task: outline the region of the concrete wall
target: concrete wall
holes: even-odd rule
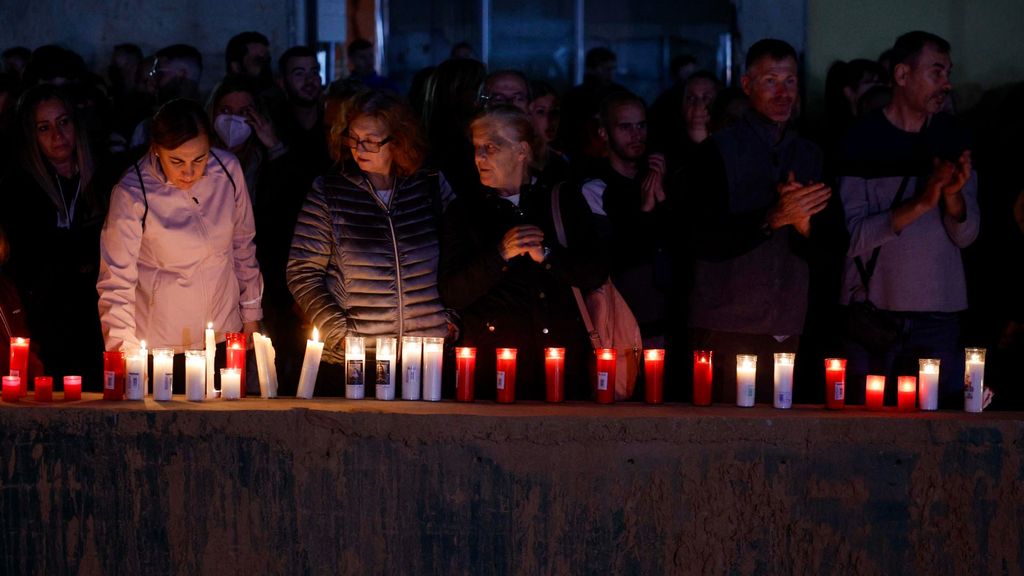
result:
[[[919,413],[908,417],[851,410],[837,414],[807,407],[794,410],[584,405],[551,406],[321,400],[310,402],[286,400],[156,404],[85,402],[75,407],[0,404],[0,574],[507,574],[1020,574],[1024,569],[1024,426],[1021,414]]]
[[[274,60],[291,45],[304,42],[304,28],[297,15],[303,14],[304,0],[273,1],[249,0],[214,2],[202,0],[3,0],[0,12],[0,49],[21,44],[32,49],[47,43],[55,43],[80,53],[95,72],[104,73],[114,45],[127,42],[138,44],[147,55],[162,47],[181,42],[195,45],[204,56],[203,88],[208,91],[224,74],[224,49],[230,37],[244,30],[257,30],[268,36]]]

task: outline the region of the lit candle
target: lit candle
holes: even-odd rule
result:
[[[564,399],[565,375],[564,371],[565,353],[565,348],[557,347],[545,348],[545,393],[546,401],[554,403],[562,402]]]
[[[826,404],[826,408],[836,410],[843,409],[845,405],[845,379],[846,359],[836,358],[825,358]]]
[[[395,368],[397,339],[393,337],[378,337],[376,343],[376,382],[375,397],[379,400],[395,400]]]
[[[444,339],[437,337],[425,337],[423,341],[423,399],[429,401],[440,401],[442,396],[442,377],[443,347]]]
[[[456,401],[471,402],[474,400],[475,381],[475,368],[476,348],[470,347],[456,347]]]
[[[940,359],[919,359],[919,402],[921,410],[926,410],[933,411],[938,409],[938,382],[940,367]]]
[[[258,384],[260,389],[261,397],[268,398],[268,373],[266,352],[262,334],[258,332],[254,332],[253,337],[254,352],[257,368]]]
[[[224,368],[220,370],[221,396],[224,400],[238,400],[241,396],[241,371],[237,368]]]
[[[664,368],[664,361],[665,349],[649,349],[644,352],[645,386],[645,402],[649,404],[659,404],[663,403]]]
[[[365,367],[365,338],[360,336],[345,336],[345,397],[349,399],[363,399],[365,395],[364,371]]]
[[[496,350],[497,361],[496,378],[497,395],[496,400],[500,403],[511,403],[515,401],[516,369],[517,348],[500,348]]]
[[[34,399],[38,402],[52,402],[52,389],[53,391],[52,377],[48,376],[36,376],[34,379]]]
[[[104,351],[104,379],[103,400],[123,400],[125,393],[125,354],[120,351]]]
[[[9,375],[19,378],[20,386],[19,395],[22,397],[27,396],[28,372],[28,363],[30,343],[30,338],[12,337],[10,340],[10,352]]]
[[[965,352],[964,403],[965,412],[980,413],[983,409],[984,385],[984,374],[986,350],[982,348],[967,348]]]
[[[692,401],[695,406],[710,406],[712,402],[713,366],[713,351],[709,350],[693,350],[693,380]]]
[[[172,398],[173,382],[173,361],[174,351],[170,348],[153,348],[153,394],[154,400],[161,401],[170,401]]]
[[[773,404],[775,408],[784,409],[788,409],[792,407],[793,384],[793,374],[795,357],[795,353],[774,353],[774,389]]]
[[[64,401],[74,401],[81,400],[82,383],[82,379],[80,375],[68,375],[63,378]]]
[[[206,351],[202,350],[187,350],[185,353],[186,369],[185,374],[185,382],[186,400],[198,402],[203,400],[206,396],[207,361],[208,356]]]
[[[150,385],[149,372],[149,351],[145,340],[140,340],[140,347],[138,352],[142,360],[142,387],[143,397],[146,394]]]
[[[597,350],[596,391],[596,402],[604,404],[610,404],[614,402],[615,381],[616,369],[616,350],[613,348],[603,348]]]
[[[129,355],[126,361],[126,398],[129,400],[143,400],[145,396],[144,365],[144,358],[141,349]]]
[[[2,400],[5,402],[17,402],[19,399],[21,387],[21,378],[17,376],[2,376]]]
[[[739,354],[736,361],[737,381],[737,406],[744,407],[753,407],[755,403],[757,358],[757,355],[749,355]]]
[[[312,333],[312,339],[307,340],[304,358],[300,373],[297,391],[297,398],[311,399],[313,395],[324,344],[318,340],[318,330],[314,327]]]
[[[915,411],[916,405],[917,379],[913,376],[898,376],[897,389],[898,411],[905,412]]]
[[[877,411],[883,409],[884,403],[884,398],[885,376],[879,375],[868,375],[866,379],[865,400],[865,405],[867,409]]]
[[[243,332],[229,332],[225,334],[226,342],[226,367],[238,370],[240,376],[239,380],[240,394],[243,399],[246,395],[246,357],[247,353],[246,336]]]
[[[205,393],[206,397],[211,399],[217,397],[217,391],[215,387],[215,362],[216,340],[212,322],[209,322],[205,332]]]
[[[422,337],[402,337],[402,398],[406,400],[419,400],[421,392],[421,370],[422,348],[423,341]]]
[[[278,395],[278,386],[279,384],[276,366],[276,350],[271,340],[268,336],[263,338],[264,349],[267,361],[268,381],[268,385],[267,398],[276,398]]]

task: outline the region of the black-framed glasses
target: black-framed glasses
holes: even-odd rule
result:
[[[347,134],[341,136],[341,144],[346,147],[354,150],[360,148],[364,151],[370,153],[379,153],[382,147],[392,141],[393,137],[389,136],[379,141],[365,140],[361,140]]]

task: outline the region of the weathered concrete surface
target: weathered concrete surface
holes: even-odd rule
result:
[[[1024,566],[1024,418],[1020,413],[964,414],[829,413],[809,407],[794,410],[586,405],[549,406],[324,400],[247,400],[230,403],[107,403],[98,400],[72,405],[0,405],[0,574],[604,574],[1021,574]]]

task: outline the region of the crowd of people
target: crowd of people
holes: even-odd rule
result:
[[[146,56],[135,44],[116,45],[105,78],[90,71],[76,52],[55,45],[5,50],[0,85],[0,311],[4,335],[31,336],[34,365],[55,378],[80,373],[87,389],[100,389],[102,351],[173,347],[182,367],[184,350],[204,348],[204,331],[211,322],[223,357],[225,332],[266,333],[276,344],[282,395],[295,389],[306,339],[315,325],[325,343],[317,395],[343,393],[345,336],[365,336],[370,356],[377,336],[446,338],[445,397],[454,397],[454,346],[477,347],[477,397],[494,398],[495,349],[517,347],[518,399],[544,398],[544,348],[566,348],[567,398],[591,398],[594,351],[573,290],[591,291],[611,279],[638,321],[644,348],[666,348],[667,399],[689,399],[691,350],[713,350],[716,401],[735,402],[736,354],[755,354],[768,367],[775,352],[797,352],[797,401],[823,402],[825,357],[847,358],[846,402],[863,403],[866,374],[916,374],[918,358],[941,359],[941,405],[961,406],[966,344],[991,348],[988,377],[1003,407],[1018,407],[1012,358],[1022,347],[1019,273],[1024,231],[1024,187],[1010,151],[993,143],[1007,118],[957,110],[951,98],[952,46],[927,31],[905,33],[878,59],[834,63],[827,76],[824,120],[811,125],[801,116],[799,54],[784,41],[766,38],[750,45],[739,86],[727,86],[688,56],[672,62],[673,85],[651,104],[615,81],[616,55],[605,47],[587,52],[585,81],[563,93],[516,70],[492,70],[463,52],[416,75],[408,92],[373,69],[373,44],[359,39],[348,45],[351,74],[324,87],[315,51],[299,45],[283,51],[273,72],[270,42],[257,31],[231,37],[225,51],[227,76],[202,95],[203,56],[194,46],[178,43]],[[770,402],[772,370],[761,368],[756,379],[757,398]],[[1013,88],[989,110],[1021,98]]]

